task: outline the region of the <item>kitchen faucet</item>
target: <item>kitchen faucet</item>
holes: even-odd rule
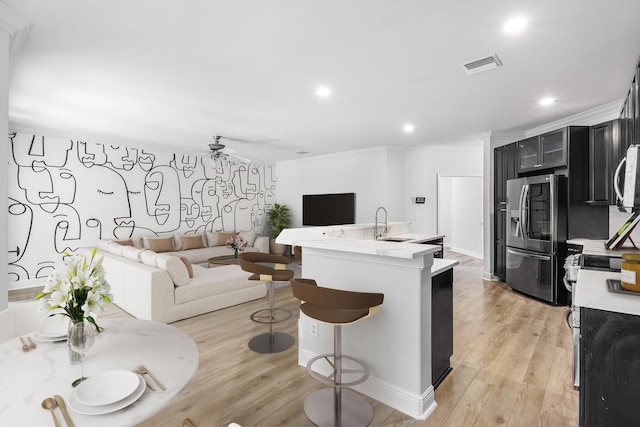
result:
[[[384,234],[388,233],[387,220],[387,211],[384,207],[380,206],[382,207],[377,208],[375,216],[375,218],[374,239],[376,240]],[[383,210],[385,215],[384,220],[384,227],[383,232],[379,236],[378,231],[378,214],[380,210]]]

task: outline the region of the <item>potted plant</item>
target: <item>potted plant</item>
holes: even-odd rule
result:
[[[283,256],[286,246],[281,244],[277,244],[275,240],[279,235],[283,229],[290,227],[291,222],[289,209],[286,205],[282,205],[275,203],[274,207],[268,211],[269,223],[272,233],[272,238],[270,241],[271,252]]]

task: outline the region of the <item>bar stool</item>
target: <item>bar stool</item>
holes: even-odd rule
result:
[[[285,321],[292,317],[291,311],[275,307],[274,282],[288,282],[294,277],[294,271],[284,269],[289,262],[289,257],[265,253],[251,252],[239,254],[240,267],[245,271],[255,273],[247,280],[264,282],[267,286],[270,300],[270,308],[259,310],[251,314],[251,320],[258,323],[270,325],[269,333],[265,333],[252,338],[249,343],[249,348],[256,352],[265,354],[281,352],[294,345],[294,337],[286,333],[274,332],[275,324]],[[260,263],[274,263],[274,268]],[[266,314],[267,320],[259,319]]]
[[[373,416],[373,408],[360,394],[342,388],[353,386],[365,382],[369,376],[369,368],[364,362],[351,356],[342,355],[341,326],[355,323],[373,315],[379,311],[385,294],[356,292],[319,287],[313,279],[291,279],[291,287],[294,296],[302,301],[300,309],[308,317],[334,326],[334,353],[316,356],[309,361],[306,368],[310,376],[321,383],[330,387],[313,392],[305,399],[304,406],[305,414],[314,424],[324,426],[364,426],[369,424]],[[312,364],[321,359],[325,359],[334,369],[329,376],[323,377],[312,370]],[[343,368],[342,363],[344,358],[360,366],[354,369]],[[350,382],[343,382],[342,374],[360,375],[360,377]]]

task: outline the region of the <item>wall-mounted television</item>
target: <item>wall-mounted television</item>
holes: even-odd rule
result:
[[[319,194],[303,195],[303,225],[322,226],[330,225],[351,224],[355,224],[355,193],[340,193],[338,194]]]

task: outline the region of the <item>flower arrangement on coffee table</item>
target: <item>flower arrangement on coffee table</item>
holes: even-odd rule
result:
[[[246,247],[247,243],[241,236],[236,234],[228,239],[227,238],[226,245],[229,247],[234,250],[234,255],[237,259],[238,253],[243,251]]]

